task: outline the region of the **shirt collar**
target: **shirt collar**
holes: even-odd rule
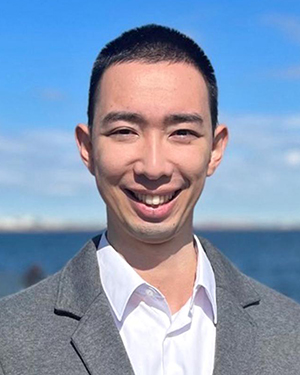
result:
[[[101,283],[112,308],[118,320],[122,320],[126,307],[130,298],[137,289],[147,286],[155,289],[138,275],[137,273],[113,247],[108,242],[105,231],[101,237],[98,248],[97,255],[100,271]],[[212,308],[214,319],[214,324],[217,323],[216,288],[214,274],[209,261],[197,236],[193,236],[197,249],[198,256],[196,278],[193,293],[191,300],[191,306],[193,306],[195,298],[200,287],[203,287],[205,291]]]
[[[105,231],[102,235],[98,247],[97,256],[101,272],[100,273],[101,283],[112,308],[118,320],[121,321],[128,302],[133,293],[142,285],[147,284],[125,260],[108,242]]]
[[[198,291],[200,287],[203,287],[206,293],[208,299],[211,305],[214,318],[214,324],[217,324],[217,315],[216,292],[216,286],[214,274],[212,267],[208,258],[202,246],[200,241],[196,235],[194,235],[194,242],[196,246],[198,254],[197,268],[196,277],[193,294],[191,302],[191,306],[194,304],[194,300]]]

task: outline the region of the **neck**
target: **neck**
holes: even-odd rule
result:
[[[191,297],[195,279],[197,263],[197,256],[194,244],[192,229],[181,234],[173,237],[167,241],[159,243],[146,243],[128,235],[124,239],[124,235],[120,236],[108,227],[108,239],[111,244],[124,258],[146,282],[158,289],[165,297],[169,305],[171,312],[174,313],[180,309],[187,301]]]

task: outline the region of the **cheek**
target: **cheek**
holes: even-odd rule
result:
[[[98,149],[102,152],[96,152],[94,156],[95,172],[96,179],[98,183],[102,185],[117,185],[122,177],[126,172],[126,165],[128,165],[128,160],[127,154],[115,148],[110,147],[108,145],[101,147],[101,144]]]
[[[191,182],[200,180],[205,179],[206,174],[210,158],[208,153],[204,154],[199,151],[195,153],[180,153],[181,158],[178,161],[179,168],[181,171],[181,173],[191,180]]]

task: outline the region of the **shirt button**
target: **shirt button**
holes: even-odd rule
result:
[[[154,292],[150,289],[147,289],[146,292],[147,296],[152,297],[154,296]]]

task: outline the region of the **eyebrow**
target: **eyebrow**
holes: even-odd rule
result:
[[[148,122],[141,114],[133,112],[121,111],[112,111],[107,114],[101,121],[102,126],[107,126],[113,122],[122,121],[139,125],[146,125]],[[184,123],[196,123],[202,126],[203,122],[203,119],[201,115],[197,113],[175,113],[168,115],[164,118],[163,123],[166,126],[170,126],[179,124]]]
[[[104,127],[114,122],[121,121],[123,121],[140,125],[145,125],[147,122],[145,118],[139,114],[138,113],[122,111],[113,111],[109,113],[102,119],[101,123]]]
[[[203,119],[201,115],[197,113],[177,113],[169,115],[164,119],[164,124],[167,126],[179,124],[184,123],[196,123],[200,125],[204,124],[203,123]]]

